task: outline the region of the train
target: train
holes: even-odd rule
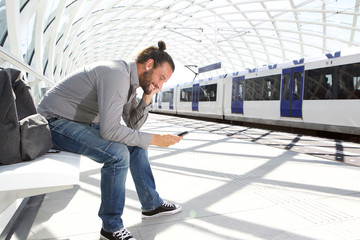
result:
[[[224,120],[232,122],[257,124],[267,126],[275,126],[279,128],[287,128],[311,130],[356,135],[360,135],[360,48],[351,48],[346,50],[323,54],[315,57],[303,58],[279,64],[274,64],[204,79],[200,79],[171,86],[164,86],[160,92],[153,96],[150,112],[192,117]]]

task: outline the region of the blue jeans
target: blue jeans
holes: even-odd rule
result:
[[[54,145],[54,149],[67,151],[84,155],[97,162],[103,164],[101,171],[101,205],[99,211],[99,216],[102,220],[103,224],[103,229],[108,232],[115,232],[124,226],[121,218],[125,202],[125,184],[129,165],[136,189],[143,211],[152,211],[161,205],[163,201],[159,196],[156,190],[155,183],[148,158],[147,150],[136,146],[127,146],[120,143],[104,140],[100,135],[100,124],[85,124],[68,120],[62,118],[54,117],[49,120],[49,125]]]

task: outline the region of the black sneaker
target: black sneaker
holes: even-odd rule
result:
[[[125,228],[123,228],[118,231],[114,232],[107,232],[102,229],[101,230],[100,235],[100,239],[103,240],[136,240],[132,235],[130,231],[129,231]]]
[[[161,206],[152,211],[148,212],[142,212],[142,218],[148,218],[160,216],[167,215],[169,215],[177,213],[181,211],[181,206],[177,204],[169,203],[165,201],[164,201]]]

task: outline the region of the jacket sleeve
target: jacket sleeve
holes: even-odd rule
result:
[[[138,146],[146,149],[150,143],[153,134],[138,131],[138,129],[133,129],[122,124],[121,119],[123,115],[124,108],[127,103],[130,85],[128,73],[118,70],[106,72],[98,82],[97,91],[100,122],[100,133],[103,138],[110,141],[119,142],[129,146]]]
[[[130,128],[138,130],[143,126],[147,119],[149,110],[149,106],[141,99],[139,103],[138,102],[136,98],[137,97],[134,97],[131,102],[130,102],[124,106],[123,114],[123,118],[125,122]]]

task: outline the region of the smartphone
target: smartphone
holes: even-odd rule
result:
[[[179,136],[183,136],[188,134],[190,132],[186,131],[183,131],[185,132],[182,132],[178,134],[175,135]]]
[[[60,153],[61,151],[60,150],[50,149],[46,152],[49,153]]]

